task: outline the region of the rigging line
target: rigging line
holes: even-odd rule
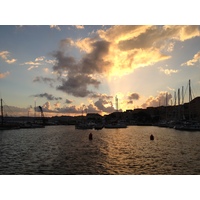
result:
[[[8,106],[4,100],[3,101],[4,105],[5,103],[6,108],[8,108],[8,109],[14,117],[15,116],[16,116],[9,106]]]
[[[185,90],[184,98],[184,100],[189,86],[189,83],[188,83]]]
[[[192,84],[191,86],[191,90],[193,98],[195,98],[194,89]]]

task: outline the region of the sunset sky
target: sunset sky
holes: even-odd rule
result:
[[[126,109],[143,108],[151,106],[157,106],[165,104],[166,92],[168,95],[168,105],[174,104],[174,92],[176,92],[184,86],[184,102],[188,102],[188,92],[187,90],[189,78],[191,82],[193,97],[200,96],[200,26],[168,25],[161,26],[151,25],[116,25],[112,26],[104,25],[30,25],[26,26],[10,25],[0,25],[0,97],[9,108],[5,108],[7,114],[15,116],[33,114],[33,108],[35,104],[42,107],[46,116],[63,115],[81,115],[83,109],[85,113],[98,113],[102,115],[111,113],[116,110],[115,97],[117,96],[119,110],[126,111]]]
[[[21,0],[9,0],[1,2],[0,23],[0,98],[9,106],[4,106],[5,114],[16,116],[34,116],[34,104],[42,106],[45,116],[66,115],[80,115],[83,109],[87,108],[87,112],[97,112],[101,114],[107,114],[115,110],[115,96],[117,95],[119,102],[118,108],[124,111],[127,109],[142,108],[149,106],[156,106],[164,104],[166,91],[171,98],[168,103],[174,102],[174,92],[183,86],[186,90],[190,78],[194,96],[200,96],[200,26],[183,26],[187,25],[199,25],[199,7],[196,1],[160,1],[154,0],[126,1],[104,1],[93,3],[87,0],[83,1],[74,0],[65,2],[59,0],[52,2],[38,0],[26,2]],[[52,179],[47,179],[42,176],[30,179],[29,176],[11,180],[6,176],[1,177],[2,196],[15,198],[20,195],[20,199],[26,199],[30,194],[37,199],[42,197],[51,199],[55,197],[73,197],[77,195],[81,198],[94,199],[94,196],[100,199],[107,197],[118,199],[129,197],[160,199],[163,193],[167,199],[171,198],[171,192],[166,193],[166,188],[173,192],[173,196],[178,199],[194,198],[198,195],[198,176],[147,176],[129,176],[118,176],[117,182],[114,176],[106,176],[102,181],[101,176],[82,177],[82,176],[71,177],[60,176],[46,177]],[[188,92],[186,92],[184,101],[188,102]],[[38,191],[33,193],[32,188]],[[99,192],[99,188],[104,192]]]

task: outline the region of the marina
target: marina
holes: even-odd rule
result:
[[[159,25],[143,24],[129,25],[107,25],[99,24],[95,25],[78,23],[69,25],[30,25],[9,25],[0,25],[0,38],[1,44],[0,59],[0,166],[2,199],[26,199],[30,197],[34,199],[105,199],[163,199],[179,199],[183,197],[187,199],[195,199],[198,191],[198,183],[191,179],[199,176],[161,176],[159,175],[200,175],[200,81],[199,77],[200,69],[200,25]],[[35,10],[30,7],[21,12],[12,5],[18,12],[15,16],[21,17],[20,13],[28,14],[32,10],[41,11],[46,18],[44,11],[39,4],[35,4]],[[111,10],[117,10],[113,6],[110,10],[105,4],[103,9],[98,9],[105,19],[112,18]],[[185,11],[183,16],[177,14],[171,19],[183,18],[189,9],[195,14],[193,3],[193,8],[179,9]],[[68,13],[54,7],[50,16],[54,18],[53,11],[58,10],[60,15]],[[82,4],[76,3],[68,8],[78,7],[86,13]],[[149,6],[142,2],[139,8],[145,7],[153,13]],[[122,4],[120,4],[117,16],[121,16]],[[79,19],[85,18],[85,14],[78,13]],[[135,18],[127,17],[132,20],[140,18],[139,12]],[[126,176],[98,176],[100,175],[128,175]],[[169,6],[170,14],[167,19],[171,16],[172,6]],[[159,9],[154,5],[157,9],[155,13],[159,14]],[[91,10],[89,19],[93,19]],[[8,13],[1,18],[8,18]],[[78,176],[80,175],[97,175],[95,176]],[[28,176],[30,175],[46,175],[44,176]],[[70,15],[64,19],[74,17]],[[97,14],[97,9],[92,11]],[[120,21],[126,18],[122,16]],[[127,10],[125,13],[132,13]],[[181,182],[176,181],[177,177]],[[108,16],[103,16],[107,12]]]

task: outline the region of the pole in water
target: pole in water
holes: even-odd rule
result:
[[[93,136],[91,132],[89,135],[89,140],[92,140],[93,138]]]
[[[151,133],[150,138],[150,140],[154,140],[154,137]]]

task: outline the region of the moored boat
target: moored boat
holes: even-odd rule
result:
[[[108,128],[127,128],[127,125],[125,123],[119,122],[117,123],[107,124],[103,127]]]
[[[186,122],[175,126],[174,129],[178,130],[193,131],[200,131],[200,124],[198,123],[194,123]]]

